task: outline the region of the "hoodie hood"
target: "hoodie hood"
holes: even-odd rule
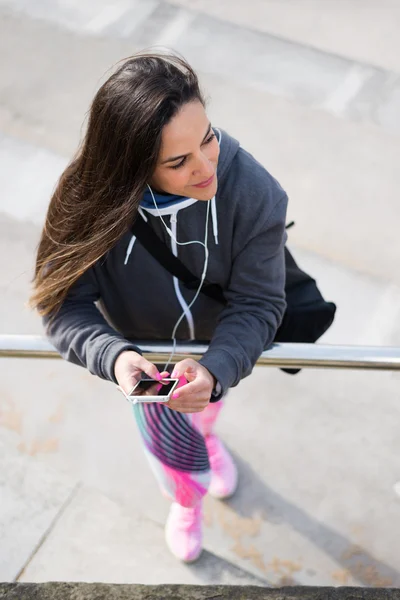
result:
[[[217,173],[218,181],[222,181],[226,178],[229,171],[230,166],[236,155],[239,149],[240,145],[238,141],[234,138],[221,129],[214,128],[214,131],[217,136],[220,146],[220,152],[218,164],[217,169]]]

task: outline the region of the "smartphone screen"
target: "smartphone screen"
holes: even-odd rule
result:
[[[134,397],[143,397],[144,401],[146,396],[159,397],[161,401],[161,399],[167,399],[168,397],[179,382],[179,379],[166,379],[161,382],[157,380],[151,379],[141,379],[137,384],[130,392],[127,396]]]

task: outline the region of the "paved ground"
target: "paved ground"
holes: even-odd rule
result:
[[[236,135],[282,182],[291,196],[290,216],[298,222],[290,238],[302,265],[316,275],[325,294],[339,303],[338,319],[326,342],[400,345],[400,293],[398,225],[399,154],[400,146],[398,6],[395,2],[367,3],[317,3],[310,0],[229,2],[185,1],[174,4],[152,0],[63,2],[0,0],[0,212],[1,333],[41,333],[39,320],[24,307],[29,288],[34,249],[50,191],[79,140],[82,120],[96,86],[113,62],[148,44],[170,44],[183,52],[197,67],[210,100],[212,120]],[[230,395],[219,429],[238,460],[242,484],[238,496],[225,504],[206,500],[206,551],[197,564],[188,568],[176,563],[164,549],[162,526],[168,507],[160,496],[144,459],[129,410],[110,384],[101,383],[82,370],[60,361],[9,360],[1,361],[0,404],[0,579],[25,581],[62,580],[204,583],[400,585],[400,559],[397,552],[400,521],[400,504],[393,487],[400,477],[398,426],[398,376],[387,373],[305,372],[295,378],[261,368]]]

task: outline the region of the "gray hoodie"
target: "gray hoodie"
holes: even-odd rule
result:
[[[71,289],[61,308],[51,321],[46,320],[48,338],[65,359],[82,366],[102,378],[115,382],[114,365],[119,353],[130,349],[141,352],[135,344],[137,340],[170,340],[175,323],[184,310],[185,314],[176,336],[178,340],[195,340],[209,342],[209,349],[200,361],[216,378],[221,387],[221,394],[250,374],[261,352],[270,345],[281,322],[285,307],[284,283],[285,279],[284,254],[287,196],[276,180],[228,134],[217,130],[220,137],[220,155],[218,167],[218,192],[212,202],[209,229],[207,281],[222,286],[227,303],[225,307],[201,293],[190,311],[186,309],[196,291],[189,290],[161,266],[128,231],[107,254],[83,275]],[[165,221],[180,242],[195,240],[204,241],[207,205],[204,201],[188,200],[160,211]],[[204,248],[198,244],[178,247],[170,237],[157,213],[147,209],[142,214],[157,234],[194,275],[201,278],[204,262]]]

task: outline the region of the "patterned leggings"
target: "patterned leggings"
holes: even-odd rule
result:
[[[169,409],[167,405],[159,403],[140,403],[133,406],[133,410],[143,441],[145,453],[158,482],[164,495],[183,506],[188,507],[194,507],[207,492],[210,479],[210,466],[204,437],[211,434],[218,415],[223,405],[223,400],[216,403],[210,403],[202,413],[185,414]]]

